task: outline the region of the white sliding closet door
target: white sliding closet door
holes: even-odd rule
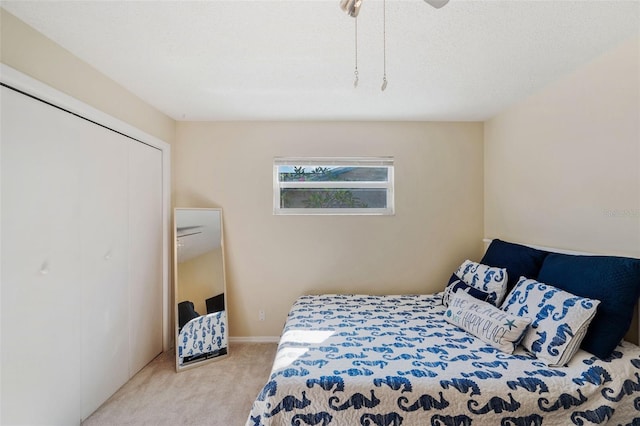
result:
[[[129,274],[130,360],[129,367],[131,376],[137,372],[162,351],[162,261],[162,153],[158,149],[139,143],[131,145],[129,153],[129,233],[130,260]]]
[[[76,117],[2,87],[0,92],[2,121],[0,137],[1,147],[1,261],[2,411],[1,424],[50,424],[69,425],[79,423],[80,401],[80,378],[78,373],[81,357],[78,343],[80,339],[81,296],[76,283],[80,282],[78,263],[80,256],[79,173]]]
[[[78,123],[83,129],[80,166],[82,179],[80,190],[80,202],[81,260],[82,330],[81,346],[82,420],[87,417],[129,379],[128,358],[129,351],[128,280],[128,146],[136,143],[121,135],[88,122]]]
[[[133,375],[163,350],[163,293],[167,288],[167,263],[162,253],[167,251],[166,216],[168,198],[164,198],[168,179],[162,166],[169,163],[167,144],[61,95],[52,92],[33,81],[24,89],[23,77],[0,75],[3,83],[15,86],[16,91],[0,85],[0,237],[1,241],[0,298],[0,425],[79,425]],[[37,94],[45,99],[59,99],[72,113],[17,91],[18,89]],[[134,139],[146,139],[158,149]],[[118,131],[108,129],[96,122],[107,124]],[[14,73],[0,63],[0,70]],[[75,114],[87,114],[87,119]]]

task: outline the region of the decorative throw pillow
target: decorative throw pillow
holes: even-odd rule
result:
[[[443,305],[448,306],[451,298],[456,292],[461,291],[465,292],[477,299],[485,302],[490,299],[491,295],[468,285],[462,281],[458,279],[451,281],[449,285],[445,288],[444,293],[442,299]]]
[[[490,295],[488,302],[498,306],[503,299],[506,293],[507,282],[508,278],[506,269],[493,267],[468,260],[465,260],[455,273],[458,278],[468,285],[474,288]]]
[[[602,301],[581,345],[583,349],[602,359],[608,358],[629,329],[634,313],[634,307],[640,295],[640,259],[614,256],[585,256],[558,254],[550,254],[544,262],[539,276],[540,280],[577,295]]]
[[[507,353],[512,353],[525,333],[528,326],[531,322],[530,318],[522,317],[509,314],[488,303],[476,299],[463,291],[459,291],[453,294],[448,308],[444,314],[445,320],[461,328],[479,338],[483,341]]]
[[[521,276],[533,279],[537,279],[545,258],[549,252],[532,248],[527,246],[504,241],[495,238],[490,244],[480,263],[494,267],[507,268],[508,276],[507,291],[511,290],[516,284]]]
[[[521,345],[526,349],[553,367],[566,365],[578,349],[590,323],[596,313],[599,301],[574,295],[552,286],[522,277],[506,298],[501,309],[514,315],[527,315],[533,319],[531,326],[522,340]]]

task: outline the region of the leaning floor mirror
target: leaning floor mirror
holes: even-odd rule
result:
[[[178,371],[211,361],[220,359],[228,354],[228,325],[225,295],[224,251],[222,227],[222,210],[203,208],[174,208],[174,281],[176,332],[176,370]]]

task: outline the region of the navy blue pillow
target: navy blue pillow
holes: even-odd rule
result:
[[[462,283],[461,278],[460,278],[454,273],[453,273],[450,278],[448,282],[447,286],[452,284],[453,283],[457,281],[461,281]]]
[[[471,296],[481,301],[489,303],[489,299],[491,298],[491,294],[487,293],[475,288],[470,286],[458,278],[454,272],[451,278],[449,283],[445,289],[443,297],[443,304],[448,306],[451,295],[459,290],[467,292]]]
[[[532,248],[522,245],[494,239],[489,246],[485,254],[480,263],[494,267],[506,268],[508,276],[507,293],[516,285],[521,276],[532,279],[537,279],[544,260],[549,252]]]
[[[610,256],[584,256],[557,254],[550,254],[546,257],[537,280],[549,284],[576,295],[600,300],[601,302],[580,347],[600,358],[608,358],[629,329],[640,292],[640,259]]]

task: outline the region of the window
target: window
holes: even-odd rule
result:
[[[337,215],[346,214],[369,215],[394,215],[393,176],[393,157],[376,157],[374,158],[274,158],[274,214],[320,214]]]

